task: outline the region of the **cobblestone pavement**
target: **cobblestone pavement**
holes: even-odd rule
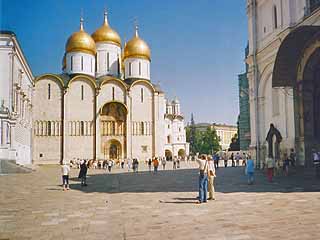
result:
[[[217,200],[199,205],[195,204],[198,176],[194,164],[187,165],[183,164],[182,168],[175,171],[171,170],[159,171],[157,175],[147,171],[135,173],[120,169],[116,169],[110,174],[103,170],[89,170],[88,187],[80,187],[77,177],[78,169],[73,169],[71,173],[71,190],[63,192],[61,186],[60,166],[41,166],[37,171],[27,174],[20,174],[0,176],[0,239],[116,239],[230,239],[234,240],[261,239],[320,239],[320,224],[319,220],[320,206],[320,186],[311,173],[299,171],[288,177],[278,176],[273,183],[268,183],[263,172],[257,172],[256,177],[256,183],[250,186],[246,184],[246,179],[243,168],[219,168],[217,172],[216,195]]]

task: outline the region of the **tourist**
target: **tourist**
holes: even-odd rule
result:
[[[215,153],[213,156],[215,167],[216,169],[219,168],[219,162],[220,156],[217,154],[219,153]]]
[[[317,178],[320,178],[320,155],[318,151],[317,153],[315,149],[312,149],[313,155],[313,163],[315,167],[315,173]]]
[[[132,162],[131,158],[128,158],[127,161],[128,173],[130,171]]]
[[[196,159],[196,160],[199,165],[199,199],[197,203],[200,204],[206,202],[207,202],[208,181],[208,175],[207,177],[208,169],[208,163],[205,156],[203,155],[202,154],[201,159],[197,158]]]
[[[166,159],[167,158],[163,157],[161,162],[162,164],[163,170],[165,170],[166,163]]]
[[[111,172],[113,164],[113,162],[114,161],[110,160],[108,162],[108,171]]]
[[[271,182],[272,182],[273,178],[275,163],[273,158],[267,158],[267,173],[268,181]]]
[[[293,148],[292,147],[290,154],[290,158],[291,166],[294,167],[296,166],[296,155]]]
[[[288,176],[289,172],[289,168],[290,160],[287,154],[287,153],[284,154],[283,169],[285,176]]]
[[[239,165],[240,167],[240,161],[241,157],[238,151],[235,157],[236,163],[237,168]]]
[[[80,170],[78,178],[82,179],[81,180],[81,186],[87,186],[86,181],[87,169],[88,169],[86,160],[82,160],[80,166]]]
[[[226,168],[228,165],[228,157],[226,153],[223,154],[224,164]]]
[[[154,169],[154,173],[157,173],[159,164],[159,162],[157,158],[154,158],[153,163]]]
[[[214,180],[216,176],[214,163],[213,162],[211,157],[208,157],[208,168],[209,172],[208,173],[208,188],[209,196],[208,200],[215,200],[215,193],[214,184]]]
[[[176,167],[177,163],[177,160],[175,156],[173,159],[173,168],[174,170],[178,167]]]
[[[121,161],[121,168],[124,169],[124,166],[125,162],[123,158]]]
[[[254,162],[250,155],[249,155],[247,160],[246,167],[246,172],[248,179],[248,183],[249,185],[253,184],[254,180]]]
[[[152,161],[149,157],[148,164],[149,172],[151,172],[152,162]]]
[[[230,158],[231,158],[232,163],[232,167],[235,167],[234,154],[232,153]]]
[[[243,152],[242,161],[242,166],[246,166],[246,163],[247,157],[245,152]]]
[[[177,168],[180,168],[180,157],[178,157],[177,160]]]
[[[64,162],[63,163],[61,167],[62,172],[63,190],[63,191],[68,190],[69,190],[69,179],[70,167],[66,164],[68,163]]]

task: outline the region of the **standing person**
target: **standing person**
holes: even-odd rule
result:
[[[315,173],[317,178],[320,178],[320,154],[318,152],[317,153],[315,149],[312,149],[313,155],[313,163],[315,167]]]
[[[68,190],[69,190],[69,178],[70,168],[65,161],[64,161],[61,167],[62,175],[63,187],[63,191]]]
[[[149,157],[148,164],[149,172],[151,172],[152,161]]]
[[[196,160],[199,165],[199,199],[197,203],[200,204],[206,202],[207,202],[208,181],[208,174],[207,176],[208,170],[208,163],[205,156],[203,155],[202,154],[201,159],[197,158],[196,159]]]
[[[293,148],[292,147],[290,154],[290,160],[292,167],[295,167],[296,163],[296,155]]]
[[[136,164],[135,169],[137,173],[138,171],[139,165],[139,161],[137,157],[136,159],[136,163],[135,166]]]
[[[216,166],[216,168],[219,168],[219,163],[220,157],[218,153],[215,154],[216,162],[215,160]]]
[[[159,162],[157,158],[154,158],[153,163],[154,169],[154,173],[157,173],[159,164]]]
[[[216,176],[214,162],[213,164],[212,158],[208,157],[208,188],[209,196],[208,200],[215,200],[215,196],[214,181]]]
[[[173,159],[173,168],[174,170],[178,167],[176,167],[177,163],[176,158],[175,156]]]
[[[243,152],[242,161],[242,166],[246,166],[246,163],[247,157],[245,152]]]
[[[128,173],[130,171],[132,162],[131,158],[128,158],[127,161]]]
[[[274,169],[275,165],[274,160],[273,158],[267,158],[267,171],[268,181],[271,182],[272,182]]]
[[[121,168],[124,169],[125,160],[123,158],[121,161]]]
[[[161,162],[162,164],[163,170],[165,170],[166,162],[166,161],[165,157],[163,157]]]
[[[287,153],[284,154],[283,169],[285,176],[288,176],[289,172],[289,168],[290,160],[287,154]]]
[[[177,168],[180,168],[180,157],[178,157],[177,160]]]
[[[232,167],[235,167],[234,154],[235,153],[232,153],[230,159],[231,157],[232,163]]]
[[[78,178],[82,179],[81,180],[81,186],[87,186],[86,181],[87,169],[88,169],[86,160],[83,160],[80,165],[80,170]]]
[[[132,166],[133,170],[133,172],[136,172],[136,158],[133,158]]]
[[[228,165],[228,157],[226,153],[223,154],[224,164],[226,168]]]
[[[236,160],[236,166],[238,167],[240,164],[240,159],[241,157],[238,151],[235,158]]]
[[[111,172],[113,164],[113,161],[110,159],[108,162],[108,171]]]
[[[246,171],[248,179],[248,183],[249,185],[253,184],[254,180],[254,162],[249,154],[247,161],[245,162],[247,162],[246,167]]]

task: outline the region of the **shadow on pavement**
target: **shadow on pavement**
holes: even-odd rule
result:
[[[99,173],[90,175],[90,171],[87,179],[88,187],[81,186],[78,178],[71,178],[70,189],[77,190],[88,193],[96,192],[105,193],[119,193],[174,192],[195,192],[195,196],[198,189],[198,169],[180,169],[178,170],[161,170],[156,174],[147,171],[135,173],[131,172],[113,173],[106,173],[104,169]],[[315,178],[312,169],[307,171],[304,170],[292,172],[290,177],[280,176],[274,177],[274,182],[269,183],[263,170],[255,172],[255,182],[252,186],[247,184],[247,177],[245,176],[243,167],[231,168],[221,168],[217,169],[217,177],[215,181],[215,191],[225,193],[248,192],[248,193],[255,192],[261,193],[266,192],[280,192],[284,193],[293,192],[311,192],[320,191],[320,181]],[[182,199],[176,199],[178,204],[195,199],[188,198]]]

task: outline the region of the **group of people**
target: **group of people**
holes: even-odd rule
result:
[[[240,166],[240,160],[242,160],[242,166],[246,166],[246,163],[247,155],[244,151],[242,154],[242,156],[238,151],[235,156],[232,152],[230,156],[225,152],[221,154],[220,155],[217,151],[212,157],[214,161],[215,168],[219,168],[219,160],[223,160],[224,166],[224,167],[228,167],[228,163],[230,159],[231,161],[231,166],[233,167]]]
[[[65,191],[70,189],[69,184],[70,165],[66,162],[64,161],[62,164],[61,168],[62,174],[62,180],[63,190]],[[87,160],[81,160],[79,164],[79,167],[80,169],[78,177],[81,181],[81,186],[87,186],[86,181],[88,167],[87,164]]]

